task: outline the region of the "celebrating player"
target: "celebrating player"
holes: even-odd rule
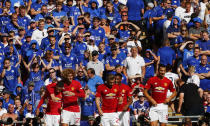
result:
[[[149,116],[151,120],[151,126],[158,126],[158,120],[161,124],[161,126],[166,126],[166,124],[168,121],[168,107],[167,102],[168,104],[171,100],[173,98],[176,96],[176,92],[174,87],[171,81],[165,77],[164,76],[166,72],[166,67],[163,65],[159,65],[158,74],[157,76],[153,77],[150,78],[147,82],[145,86],[144,94],[147,98],[152,104],[153,105],[150,110],[149,115]],[[168,89],[172,92],[172,95],[170,97],[166,98],[167,93]],[[148,90],[150,90],[151,88],[151,97],[148,93]]]

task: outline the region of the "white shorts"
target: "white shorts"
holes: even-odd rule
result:
[[[156,107],[152,106],[150,109],[149,114],[149,116],[151,120],[151,122],[159,120],[158,121],[161,123],[168,123],[168,105],[166,104],[160,103],[162,104],[157,104],[157,106]]]
[[[101,125],[104,126],[119,126],[119,118],[117,113],[103,113],[103,116],[101,116]]]
[[[44,117],[46,125],[47,126],[59,126],[60,124],[60,115],[52,115],[46,114],[45,119]]]
[[[75,125],[79,126],[80,124],[80,112],[72,112],[64,110],[62,110],[61,115],[61,121],[62,119],[61,123],[64,123],[70,125]]]
[[[130,124],[130,114],[127,110],[127,112],[116,112],[118,113],[120,126],[129,126]]]

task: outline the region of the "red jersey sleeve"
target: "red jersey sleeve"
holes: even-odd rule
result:
[[[127,87],[126,94],[127,92],[127,96],[132,96],[133,94],[132,95],[132,90],[129,86],[125,86]]]
[[[95,97],[96,96],[97,97],[101,97],[101,89],[102,85],[99,85],[97,89]]]
[[[49,93],[50,94],[54,94],[54,86],[56,86],[56,83],[51,83],[53,84],[49,84],[46,88]]]
[[[145,86],[144,87],[144,88],[149,90],[151,87],[152,81],[151,77],[147,82]]]
[[[85,96],[85,93],[80,83],[78,82],[77,86],[78,92],[77,94],[76,92],[76,96],[82,98],[86,97]]]

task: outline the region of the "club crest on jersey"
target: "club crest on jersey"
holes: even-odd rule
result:
[[[72,87],[71,89],[73,92],[74,88],[74,87]]]
[[[107,92],[107,90],[104,91]]]
[[[117,89],[114,89],[114,92],[117,92]]]
[[[122,93],[125,93],[125,90],[123,88]]]
[[[164,83],[164,85],[166,88],[168,84],[166,83]]]
[[[99,34],[100,33],[103,31],[99,30]]]

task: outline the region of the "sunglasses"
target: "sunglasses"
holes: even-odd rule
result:
[[[51,72],[49,72],[50,74],[55,73],[55,71]]]

